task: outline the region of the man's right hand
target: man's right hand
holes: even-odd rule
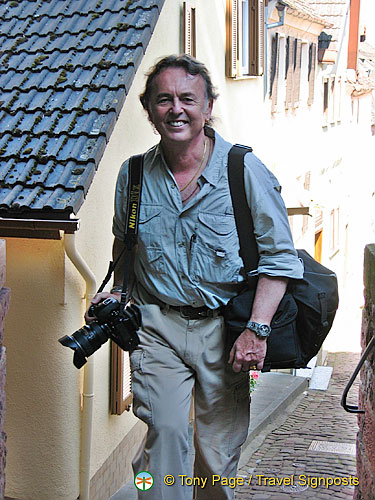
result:
[[[121,298],[121,293],[117,292],[110,293],[108,292],[100,292],[95,295],[91,301],[91,305],[94,305],[99,303],[105,299],[109,297],[111,297],[115,299],[120,302]],[[87,310],[84,317],[87,324],[91,322],[96,319],[94,316],[90,316],[89,314],[89,310]]]

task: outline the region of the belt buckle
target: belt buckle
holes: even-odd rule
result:
[[[206,318],[208,316],[206,310],[199,311],[194,309],[192,306],[180,306],[180,313],[183,318],[193,320]]]
[[[180,306],[179,311],[181,316],[186,319],[191,319],[191,317],[185,312],[188,306]]]
[[[196,313],[198,317],[198,319],[203,318],[207,318],[209,313],[209,310],[203,310],[201,311],[197,311]]]

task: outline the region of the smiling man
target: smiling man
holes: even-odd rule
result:
[[[246,279],[243,269],[228,183],[227,166],[230,144],[211,128],[211,115],[216,94],[205,65],[186,55],[162,58],[150,71],[141,100],[151,123],[160,135],[160,143],[144,154],[144,173],[139,228],[138,248],[135,256],[133,298],[142,307],[142,326],[139,333],[140,343],[131,354],[134,406],[134,413],[148,425],[148,431],[144,443],[133,463],[134,472],[148,471],[154,476],[154,487],[140,494],[141,498],[191,500],[196,485],[195,498],[217,500],[233,498],[234,492],[230,478],[235,478],[241,447],[246,438],[249,424],[249,370],[252,365],[262,368],[267,346],[266,332],[270,331],[270,322],[285,291],[288,278],[302,278],[302,267],[293,246],[285,207],[280,195],[280,187],[276,179],[252,153],[245,155],[245,185],[254,220],[255,233],[260,257],[258,269],[259,277],[254,306],[248,325],[228,353],[225,348],[225,332],[222,310],[231,297],[237,294]],[[116,190],[114,224],[114,259],[123,248],[128,169],[128,160],[120,170]],[[195,461],[192,469],[189,451],[189,412],[193,396]],[[120,298],[122,266],[120,263],[111,295]],[[180,481],[182,477],[207,478],[204,482]],[[96,303],[110,294],[101,292],[92,301]],[[214,477],[224,478],[213,482]]]

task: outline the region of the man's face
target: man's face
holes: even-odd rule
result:
[[[150,119],[161,136],[163,142],[190,142],[203,133],[203,127],[206,120],[210,118],[212,110],[212,101],[207,101],[206,96],[204,79],[199,75],[191,75],[182,68],[168,68],[160,73],[155,79],[152,85],[150,101],[149,114]]]

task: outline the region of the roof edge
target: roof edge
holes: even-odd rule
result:
[[[80,219],[60,220],[26,219],[4,218],[0,218],[0,237],[36,238],[37,239],[61,239],[60,231],[69,234],[75,233],[79,228]]]

